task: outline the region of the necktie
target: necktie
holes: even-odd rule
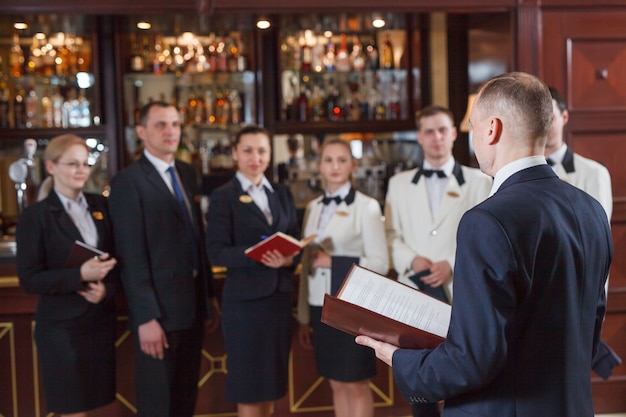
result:
[[[328,205],[331,201],[335,201],[338,204],[340,204],[342,200],[339,196],[331,197],[326,197],[326,195],[322,200],[322,202],[324,205]]]
[[[446,178],[446,176],[445,172],[441,170],[423,169],[421,171],[423,175],[429,178],[434,174],[436,174],[438,178]]]
[[[166,170],[170,175],[172,183],[172,187],[174,191],[176,198],[183,212],[184,219],[189,236],[196,242],[196,237],[195,232],[191,218],[189,210],[185,201],[182,189],[177,179],[175,171],[173,166],[171,166]],[[194,265],[197,272],[199,269],[199,257],[197,251],[194,251]]]
[[[548,165],[553,166],[555,165],[555,161],[550,158],[546,158],[548,159],[546,160],[548,164]]]

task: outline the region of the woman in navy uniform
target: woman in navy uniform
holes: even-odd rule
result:
[[[355,190],[350,180],[356,165],[351,153],[350,145],[342,139],[328,139],[323,143],[319,165],[326,189],[325,195],[311,201],[306,209],[303,232],[305,236],[317,234],[315,242],[307,247],[303,253],[298,310],[298,320],[300,324],[299,339],[305,347],[314,346],[318,374],[329,379],[333,394],[333,400],[336,417],[374,417],[373,399],[368,380],[376,374],[375,356],[372,350],[356,344],[352,336],[321,323],[320,318],[325,293],[335,294],[353,263],[383,274],[388,273],[389,259],[380,202]]]
[[[115,320],[114,293],[117,286],[116,260],[108,254],[113,250],[109,217],[105,199],[99,195],[83,193],[83,188],[90,174],[88,159],[89,150],[84,140],[77,136],[68,134],[54,137],[46,148],[44,158],[47,171],[53,179],[53,188],[45,199],[26,208],[19,219],[16,236],[17,246],[16,264],[20,285],[25,292],[40,295],[35,315],[36,325],[34,334],[42,376],[47,410],[65,416],[86,416],[88,411],[108,404],[115,399]],[[90,259],[78,266],[66,266],[71,249],[77,239],[107,253]]]
[[[227,359],[226,399],[237,403],[239,417],[266,417],[270,415],[272,402],[286,395],[288,375],[288,361],[293,327],[292,308],[293,274],[296,263],[293,256],[284,256],[277,251],[267,252],[259,263],[244,255],[246,249],[278,231],[300,238],[295,206],[287,186],[269,183],[264,174],[271,159],[270,133],[263,127],[252,125],[241,129],[236,136],[231,152],[239,170],[234,178],[211,194],[209,209],[207,216],[207,250],[212,264],[227,267],[227,273],[222,300],[222,323]]]

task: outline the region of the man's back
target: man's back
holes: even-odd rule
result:
[[[394,373],[403,372],[402,368],[415,369],[416,361],[424,360],[426,364],[419,365],[420,373],[431,368],[444,377],[438,384],[426,378],[414,387],[428,399],[446,398],[444,415],[529,416],[593,416],[590,379],[592,351],[599,339],[604,309],[604,284],[610,263],[611,237],[604,212],[597,202],[581,191],[559,180],[547,165],[520,171],[507,180],[495,195],[468,212],[461,221],[455,273],[455,299],[448,341],[423,358],[410,357],[413,365],[403,361],[405,351],[398,351],[394,357]]]

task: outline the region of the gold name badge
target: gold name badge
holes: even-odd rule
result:
[[[239,201],[243,203],[250,203],[254,200],[251,199],[253,198],[248,195],[242,195],[239,197]]]
[[[93,218],[97,220],[103,220],[103,213],[99,211],[93,211],[92,214]]]
[[[341,216],[343,217],[348,216],[348,212],[342,211],[336,211],[335,215]]]
[[[460,197],[460,194],[457,193],[452,191],[450,191],[446,193],[448,194],[446,195],[452,196],[450,197],[456,198]]]

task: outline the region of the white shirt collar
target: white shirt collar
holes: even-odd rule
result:
[[[558,164],[562,164],[563,159],[567,151],[568,147],[564,142],[561,147],[550,155],[547,157],[553,161],[554,161],[555,165]]]
[[[331,195],[326,190],[325,194],[326,196],[331,197],[339,196],[342,200],[349,194],[351,187],[351,185],[350,180],[343,185],[334,193]]]
[[[88,210],[89,207],[86,201],[86,199],[82,191],[80,191],[76,199],[74,200],[67,197],[60,193],[55,190],[54,190],[62,204],[65,209],[67,209],[68,205],[71,204],[75,204],[77,205],[83,209]]]
[[[166,162],[159,158],[158,158],[150,153],[147,149],[144,149],[144,154],[149,161],[153,164],[159,173],[165,173],[170,166],[174,166],[175,165],[174,160],[171,164]]]
[[[255,184],[246,177],[241,172],[237,171],[235,176],[240,183],[244,191],[248,190],[250,186],[257,187]],[[269,181],[264,175],[258,187],[263,187],[267,188],[271,192],[275,192]]]
[[[455,162],[454,158],[451,157],[442,166],[438,168],[434,168],[428,161],[424,160],[423,167],[425,169],[434,169],[441,170],[445,173],[448,178],[452,175],[452,172],[454,168]],[[439,177],[434,176],[430,178],[437,178]]]
[[[524,169],[540,165],[545,165],[546,161],[544,155],[536,155],[519,159],[508,164],[503,167],[496,173],[489,197],[496,193],[502,184],[512,175]]]

